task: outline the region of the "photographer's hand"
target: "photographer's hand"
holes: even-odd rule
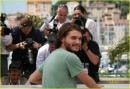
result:
[[[46,36],[48,36],[50,33],[49,29],[47,27],[44,31],[43,29],[43,34]]]
[[[21,49],[25,49],[26,42],[25,44],[25,42],[19,42],[21,43],[17,43],[16,46],[17,48]]]
[[[37,49],[41,47],[41,44],[35,41],[33,41],[33,48]]]
[[[85,42],[81,47],[85,52],[88,51],[89,47],[88,49],[87,42]]]
[[[70,22],[73,23],[76,21],[75,17],[73,16]]]

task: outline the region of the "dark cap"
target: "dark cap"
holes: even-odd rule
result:
[[[56,42],[57,38],[57,35],[55,34],[50,34],[48,37],[48,41],[47,39],[48,43],[52,43]]]
[[[20,25],[23,27],[27,27],[32,26],[32,22],[30,18],[24,17],[26,18],[24,18],[20,21]]]

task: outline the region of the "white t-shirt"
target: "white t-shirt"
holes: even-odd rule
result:
[[[38,50],[38,52],[36,62],[36,67],[37,69],[39,65],[43,63],[43,62],[50,54],[49,44],[48,43],[44,45]]]

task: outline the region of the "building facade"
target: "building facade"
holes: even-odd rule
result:
[[[41,16],[39,17],[45,18],[51,15],[50,12],[51,14],[52,0],[27,0],[27,14],[32,15]]]

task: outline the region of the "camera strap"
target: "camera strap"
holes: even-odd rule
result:
[[[57,16],[55,15],[50,19],[49,23]]]
[[[83,21],[84,25],[83,23],[84,26],[84,30],[85,29],[85,25],[87,21],[87,19],[85,19],[84,23]]]

